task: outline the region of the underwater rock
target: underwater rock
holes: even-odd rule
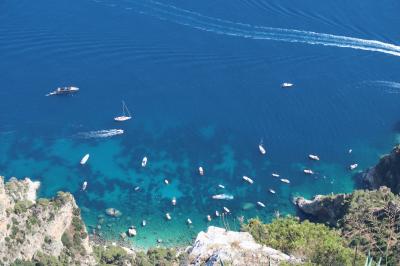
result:
[[[243,204],[242,207],[243,210],[249,210],[254,208],[255,206],[255,204],[250,202],[247,202]]]
[[[107,215],[111,216],[112,217],[119,217],[123,214],[120,211],[114,208],[107,208],[105,211]]]

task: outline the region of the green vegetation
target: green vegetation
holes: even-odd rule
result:
[[[251,219],[248,224],[244,224],[242,227],[243,230],[249,232],[257,242],[297,257],[304,258],[310,263],[317,265],[336,265],[341,266],[350,265],[354,265],[354,260],[356,260],[356,265],[362,265],[362,261],[365,256],[357,255],[353,249],[347,247],[345,240],[341,238],[338,232],[324,225],[312,223],[308,221],[301,222],[291,216],[284,218],[278,218],[269,224],[264,224],[258,219]]]
[[[96,246],[94,249],[94,253],[98,262],[100,266],[111,265],[119,266],[126,265],[126,261],[127,262],[133,263],[133,258],[130,257],[125,250],[120,247],[116,246],[110,246],[105,248],[103,247]]]
[[[14,208],[14,213],[18,215],[19,214],[25,213],[33,204],[31,201],[26,200],[22,200],[15,203]]]

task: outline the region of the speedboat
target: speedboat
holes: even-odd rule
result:
[[[287,179],[280,179],[281,182],[289,184],[291,182]]]
[[[177,201],[176,202],[176,198],[174,196],[171,201],[172,205],[175,206]]]
[[[147,164],[148,158],[145,156],[142,160],[142,164],[141,162],[142,167],[145,167]]]
[[[171,220],[171,217],[169,213],[166,213],[165,216],[167,220]]]
[[[88,160],[90,155],[88,154],[87,154],[81,159],[80,164],[82,165],[86,164]]]
[[[272,189],[269,189],[269,192],[273,194],[277,193]]]
[[[79,89],[78,87],[69,86],[67,87],[59,87],[55,90],[45,95],[48,96],[59,95],[72,94],[76,93],[80,90]]]
[[[276,173],[272,173],[272,176],[275,177],[280,177],[280,175]]]
[[[224,206],[223,208],[226,213],[230,213],[230,210],[226,207]]]
[[[358,166],[358,165],[356,162],[355,164],[351,164],[350,166],[350,170],[353,170],[357,168]]]
[[[244,180],[250,184],[253,184],[254,182],[252,179],[246,176],[243,176],[243,180]]]
[[[294,84],[286,82],[285,82],[281,84],[281,87],[284,88],[289,88],[294,86]]]
[[[204,171],[203,167],[200,166],[198,169],[200,175],[203,176],[204,175]]]
[[[312,175],[315,173],[310,169],[305,169],[302,171],[306,174]]]
[[[123,111],[121,116],[115,117],[114,120],[118,122],[123,122],[131,119],[132,117],[124,101],[122,101],[122,111]]]
[[[192,224],[191,218],[190,220],[188,217],[187,222],[187,224],[190,225]]]
[[[261,206],[260,207],[264,208],[267,206],[265,204],[259,201],[257,201],[257,205]]]
[[[262,143],[260,143],[258,147],[259,147],[259,150],[262,155],[265,155],[266,153],[266,152],[265,148],[264,148]]]
[[[87,187],[87,181],[84,181],[82,185],[82,191],[85,191]]]
[[[320,160],[319,156],[311,154],[308,155],[309,159],[313,160],[318,161]]]
[[[225,186],[220,184],[217,186],[222,189],[225,189]]]
[[[233,195],[225,194],[216,194],[218,195],[213,195],[212,198],[218,200],[232,200],[234,199]]]

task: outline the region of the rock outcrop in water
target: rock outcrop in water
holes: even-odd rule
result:
[[[75,265],[77,261],[81,265],[94,265],[95,263],[85,226],[81,220],[79,210],[72,195],[68,193],[59,192],[56,198],[50,200],[44,199],[36,199],[36,191],[39,187],[39,182],[32,182],[29,178],[19,181],[13,178],[8,182],[4,184],[4,178],[0,176],[0,265],[8,265],[16,260],[23,261],[31,261],[32,259],[51,256],[62,258],[66,265]]]
[[[207,232],[200,232],[197,237],[193,245],[189,254],[189,260],[191,265],[246,265],[279,265],[283,262],[292,263],[298,263],[301,261],[276,250],[256,243],[252,236],[246,232],[240,232],[226,231],[225,229],[211,226],[209,226]]]
[[[369,169],[363,174],[363,180],[366,184],[369,189],[376,189],[382,186],[388,187],[396,194],[400,193],[400,145],[396,145],[393,149],[391,153],[382,157],[376,166]]]

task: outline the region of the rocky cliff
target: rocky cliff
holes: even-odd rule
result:
[[[81,265],[94,265],[95,263],[85,226],[81,220],[79,210],[72,195],[68,193],[64,193],[60,192],[56,197],[50,200],[46,199],[40,199],[36,200],[36,192],[40,184],[39,182],[32,182],[28,177],[21,181],[13,178],[8,182],[4,184],[4,178],[0,176],[0,265],[8,265],[17,260],[22,261],[29,261],[36,258],[48,256],[53,256],[59,258],[67,265],[75,265],[77,261]]]
[[[400,193],[400,145],[396,145],[393,149],[391,153],[382,157],[376,166],[369,169],[363,174],[363,180],[366,184],[369,189],[376,189],[382,186],[388,187],[396,194]]]

